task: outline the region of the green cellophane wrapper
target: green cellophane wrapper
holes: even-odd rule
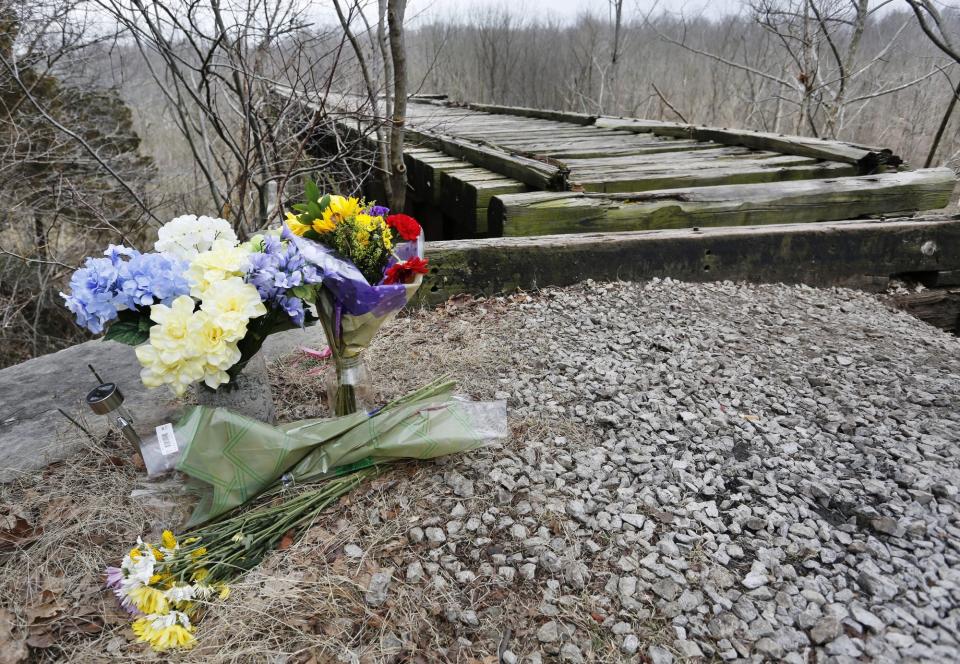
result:
[[[186,526],[191,527],[213,519],[243,504],[281,481],[285,484],[319,481],[372,465],[406,459],[428,459],[475,449],[491,439],[506,436],[506,412],[504,402],[472,402],[454,398],[452,382],[436,382],[387,405],[372,415],[361,412],[331,419],[313,419],[275,426],[268,425],[221,408],[194,407],[176,426],[176,437],[185,446],[176,468],[189,476],[201,497]]]

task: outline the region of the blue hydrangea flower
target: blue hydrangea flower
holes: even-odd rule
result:
[[[121,304],[131,309],[151,305],[158,302],[169,305],[177,296],[191,292],[186,276],[187,264],[166,254],[133,252],[128,261],[122,263],[120,274],[120,291],[118,298]]]
[[[286,243],[273,236],[266,236],[263,240],[262,252],[250,254],[250,269],[246,276],[246,281],[256,287],[263,302],[268,306],[285,312],[296,325],[303,326],[305,313],[303,300],[289,292],[294,288],[305,285],[318,284],[324,278],[314,265],[307,263],[292,242]]]
[[[112,245],[104,252],[105,258],[88,258],[83,268],[78,269],[71,277],[69,294],[61,293],[67,308],[75,315],[77,324],[96,334],[102,333],[106,324],[115,319],[120,310],[144,307],[160,302],[168,304],[179,295],[189,293],[189,284],[185,277],[186,264],[163,254],[142,254],[134,249]]]

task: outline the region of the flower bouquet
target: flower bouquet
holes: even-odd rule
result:
[[[220,408],[195,407],[176,426],[176,437],[185,444],[177,468],[189,477],[200,498],[187,526],[192,527],[179,537],[165,530],[157,546],[139,541],[119,566],[106,568],[106,582],[132,616],[135,636],[158,651],[191,647],[195,642],[196,624],[208,602],[229,596],[228,582],[259,564],[272,550],[290,545],[294,537],[342,496],[394,463],[408,459],[428,459],[474,449],[508,434],[505,402],[473,402],[454,397],[453,384],[439,379],[368,414],[362,412],[331,419],[304,421],[272,426]],[[256,498],[258,503],[251,509],[238,509]]]
[[[314,183],[307,182],[305,202],[294,206],[295,213],[288,213],[285,237],[290,239],[303,257],[323,274],[323,287],[316,292],[316,305],[336,366],[336,379],[329,391],[331,408],[337,416],[353,413],[366,406],[363,399],[366,380],[361,354],[381,326],[392,318],[415,294],[427,272],[427,262],[423,257],[423,232],[418,222],[405,214],[391,214],[387,208],[365,204],[357,199],[322,194]]]
[[[279,238],[279,232],[258,236],[241,244],[226,220],[191,215],[178,217],[160,228],[153,252],[143,253],[127,247],[110,245],[102,258],[91,258],[71,276],[69,294],[60,293],[79,324],[95,334],[106,332],[103,337],[136,346],[136,355],[142,367],[141,378],[146,387],[168,386],[178,397],[192,384],[201,383],[211,390],[230,385],[271,333],[303,325],[313,318],[306,304],[322,280],[322,274],[299,254],[295,245]]]

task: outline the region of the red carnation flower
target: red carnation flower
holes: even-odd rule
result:
[[[385,221],[387,225],[395,230],[403,240],[408,241],[416,240],[419,236],[421,231],[421,225],[413,218],[404,214],[395,214],[387,217]]]
[[[387,268],[385,278],[383,284],[404,284],[412,282],[417,274],[428,274],[428,260],[422,259],[418,257],[414,257],[404,262],[397,263]]]

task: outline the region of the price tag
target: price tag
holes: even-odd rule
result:
[[[156,433],[161,454],[165,456],[176,453],[179,449],[175,435],[173,426],[170,422],[156,427]]]

